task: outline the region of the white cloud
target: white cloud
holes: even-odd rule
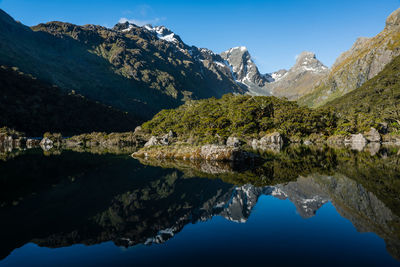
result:
[[[154,25],[158,23],[162,20],[161,18],[147,19],[149,20],[145,19],[144,20],[140,19],[130,18],[131,19],[125,18],[121,18],[119,21],[119,23],[123,23],[128,22],[134,24],[138,26],[144,26],[142,25],[150,24]]]
[[[132,23],[136,25],[141,26],[148,24],[157,25],[155,24],[161,23],[159,22],[166,19],[163,17],[158,17],[156,13],[154,11],[151,6],[147,5],[138,5],[140,6],[136,6],[136,8],[132,9],[128,9],[122,12],[123,17],[118,22],[123,23],[127,22]],[[131,18],[133,14],[134,18]]]

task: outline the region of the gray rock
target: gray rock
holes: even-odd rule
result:
[[[226,145],[229,147],[240,147],[241,143],[241,141],[236,137],[231,136],[231,137],[228,138],[226,142]]]
[[[282,147],[283,143],[283,139],[279,133],[278,132],[274,132],[263,137],[259,140],[255,139],[252,140],[251,145],[254,150],[270,150],[279,151]]]
[[[349,137],[345,138],[345,144],[350,145],[353,150],[362,151],[368,142],[366,138],[360,133],[358,134],[353,134]]]
[[[151,136],[151,138],[145,143],[144,147],[154,146],[156,145],[160,145],[160,142],[159,142],[157,137],[155,136]]]
[[[372,127],[369,131],[365,133],[365,138],[370,142],[381,142],[382,139],[380,134],[379,133],[376,129]]]
[[[171,143],[170,141],[169,134],[165,134],[165,135],[161,137],[151,136],[151,137],[144,145],[144,147],[154,146],[159,145],[166,146],[170,144]]]
[[[137,134],[141,132],[142,131],[142,127],[141,126],[137,126],[134,131],[134,134]]]

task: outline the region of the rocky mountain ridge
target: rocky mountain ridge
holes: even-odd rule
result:
[[[347,51],[341,54],[337,59],[328,74],[312,90],[310,94],[306,95],[299,100],[300,104],[316,107],[320,106],[336,98],[344,95],[362,86],[367,81],[376,76],[389,63],[397,56],[400,55],[400,9],[396,9],[387,19],[385,28],[377,35],[370,38],[364,37],[358,38],[352,47]]]
[[[279,97],[285,97],[291,100],[295,100],[308,93],[311,88],[323,77],[328,73],[328,68],[319,61],[314,53],[305,51],[300,54],[297,58],[294,66],[288,70],[283,69],[272,73],[262,74],[260,73],[247,48],[243,47],[235,47],[221,53],[221,57],[225,60],[225,64],[232,70],[232,74],[237,82],[247,89],[251,95],[261,95],[265,96],[272,95]]]
[[[229,68],[220,68],[222,58],[208,50],[186,45],[179,36],[164,27],[152,27],[148,25],[141,27],[128,23],[120,23],[111,29],[95,25],[87,25],[81,26],[57,21],[45,23],[29,28],[15,21],[1,9],[0,16],[0,65],[17,67],[22,71],[48,83],[56,85],[66,92],[74,91],[91,99],[117,108],[147,120],[160,109],[175,107],[190,99],[197,99],[221,96],[226,93],[245,93],[246,89],[241,87],[234,81]]]

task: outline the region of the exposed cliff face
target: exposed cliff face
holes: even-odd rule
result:
[[[400,55],[400,9],[395,11],[388,17],[384,30],[374,37],[370,38],[359,38],[354,44],[351,49],[340,55],[332,67],[330,72],[313,90],[310,94],[303,97],[300,101],[301,104],[312,106],[320,106],[327,102],[343,95],[363,85],[365,82],[374,77],[389,63],[397,56]]]

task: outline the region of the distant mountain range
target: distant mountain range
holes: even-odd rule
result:
[[[246,47],[234,47],[218,55],[208,49],[188,45],[175,33],[163,26],[155,26],[147,25],[140,27],[129,22],[119,23],[112,28],[93,25],[80,26],[62,22],[49,22],[29,28],[16,21],[0,9],[0,65],[7,67],[16,67],[19,71],[32,76],[44,83],[57,86],[66,94],[74,92],[89,99],[128,113],[139,123],[149,119],[161,109],[174,108],[191,99],[199,99],[222,96],[227,93],[285,97],[291,100],[298,100],[299,104],[315,107],[320,106],[357,88],[376,75],[400,53],[400,9],[391,14],[387,20],[385,29],[375,37],[358,39],[352,48],[340,56],[330,70],[323,65],[312,52],[302,52],[297,58],[295,65],[288,70],[279,70],[273,73],[261,74]],[[16,125],[6,125],[12,128]]]

